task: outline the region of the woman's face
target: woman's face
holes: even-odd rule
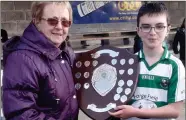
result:
[[[41,19],[36,25],[39,31],[45,35],[56,47],[59,47],[61,44],[66,38],[68,34],[69,28],[71,24],[71,22],[69,20],[69,13],[68,9],[64,5],[58,4],[47,4],[44,8],[42,17],[41,18]]]

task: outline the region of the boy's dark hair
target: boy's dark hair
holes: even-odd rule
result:
[[[169,26],[170,24],[170,17],[168,13],[168,10],[164,3],[160,2],[150,2],[152,3],[147,3],[143,4],[139,10],[137,17],[137,27],[139,27],[140,18],[145,15],[147,15],[151,16],[155,14],[160,14],[165,13],[167,17],[167,22]]]

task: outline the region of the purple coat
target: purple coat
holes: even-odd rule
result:
[[[65,42],[61,45],[61,49],[57,48],[42,34],[38,31],[33,23],[31,23],[25,30],[21,37],[15,37],[5,43],[3,47],[4,51],[3,56],[4,63],[3,80],[3,94],[2,98],[3,104],[3,111],[5,116],[7,120],[73,120],[77,119],[78,113],[78,108],[76,96],[71,69],[72,69],[73,60],[75,55],[71,48],[66,46]]]

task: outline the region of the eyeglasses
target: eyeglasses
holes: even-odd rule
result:
[[[154,31],[158,33],[161,32],[163,32],[166,27],[167,26],[159,25],[154,26],[156,27],[152,27],[149,25],[144,25],[143,27],[143,24],[140,28],[142,32],[148,33],[149,32],[153,29],[151,28],[154,28]]]
[[[47,21],[48,24],[55,27],[56,26],[57,26],[60,21],[61,23],[64,27],[70,27],[71,25],[71,21],[65,20],[59,20],[55,18],[51,18],[45,19],[47,18],[40,18],[43,20]]]

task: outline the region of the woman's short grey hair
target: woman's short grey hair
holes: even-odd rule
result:
[[[55,4],[64,6],[68,9],[69,13],[69,18],[71,19],[69,19],[73,24],[73,17],[71,4],[67,1],[62,1],[58,2],[56,1],[48,2],[50,1],[45,1],[41,2],[37,1],[35,2],[33,2],[32,5],[31,9],[32,19],[35,19],[36,21],[40,21],[43,14],[44,7],[48,4]]]

